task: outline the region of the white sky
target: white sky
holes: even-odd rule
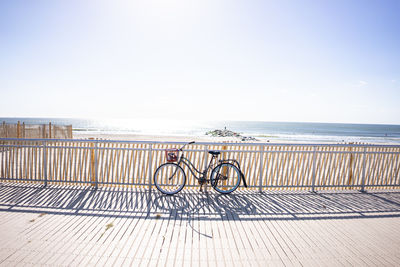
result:
[[[5,1],[0,3],[0,86],[1,94],[0,117],[114,117],[203,119],[323,122],[380,123],[400,124],[400,41],[399,2],[337,1],[279,1],[181,1],[177,0],[139,1],[75,1]]]

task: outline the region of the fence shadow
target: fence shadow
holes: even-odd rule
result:
[[[50,185],[45,187],[37,184],[11,183],[1,183],[0,188],[0,212],[22,212],[93,216],[100,216],[155,219],[164,218],[172,218],[191,221],[192,220],[317,220],[367,218],[400,217],[400,191],[369,191],[365,193],[354,191],[342,191],[336,192],[328,191],[315,193],[304,191],[268,191],[260,193],[255,191],[239,191],[229,195],[222,195],[210,190],[202,194],[196,190],[185,190],[174,196],[161,195],[156,189],[140,188],[117,188],[113,187],[94,189],[87,187]]]

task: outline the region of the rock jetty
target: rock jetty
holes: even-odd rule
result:
[[[243,136],[240,134],[232,131],[225,128],[224,130],[220,130],[218,129],[211,131],[207,132],[206,135],[209,135],[215,137],[234,137],[239,139],[242,141],[258,141],[257,139],[251,136]]]

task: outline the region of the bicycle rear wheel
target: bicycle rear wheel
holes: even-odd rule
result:
[[[213,169],[210,179],[212,187],[217,191],[223,194],[228,194],[234,191],[239,187],[241,179],[241,173],[239,169],[234,165],[230,163],[221,163]]]
[[[157,169],[154,174],[154,183],[157,189],[161,192],[165,194],[172,195],[177,193],[182,190],[185,185],[186,181],[186,175],[183,169],[178,165],[174,163],[167,163],[160,165]]]

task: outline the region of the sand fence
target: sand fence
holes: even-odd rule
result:
[[[300,144],[208,143],[200,142],[186,147],[185,155],[199,168],[203,169],[210,159],[209,150],[217,150],[222,152],[220,158],[233,158],[238,160],[245,175],[249,188],[260,190],[280,189],[299,190],[345,189],[400,188],[400,146],[392,145],[324,144]],[[83,184],[97,186],[152,187],[154,170],[165,161],[164,149],[178,147],[184,143],[176,142],[154,142],[52,139],[22,139],[2,138],[0,142],[0,181],[12,181],[49,183],[66,185],[71,184]],[[194,187],[198,185],[192,174],[186,169],[188,187]]]
[[[72,129],[72,125],[55,125],[51,123],[47,124],[30,124],[20,123],[18,120],[18,123],[12,124],[4,122],[0,125],[0,138],[52,138],[71,139],[73,138]]]

